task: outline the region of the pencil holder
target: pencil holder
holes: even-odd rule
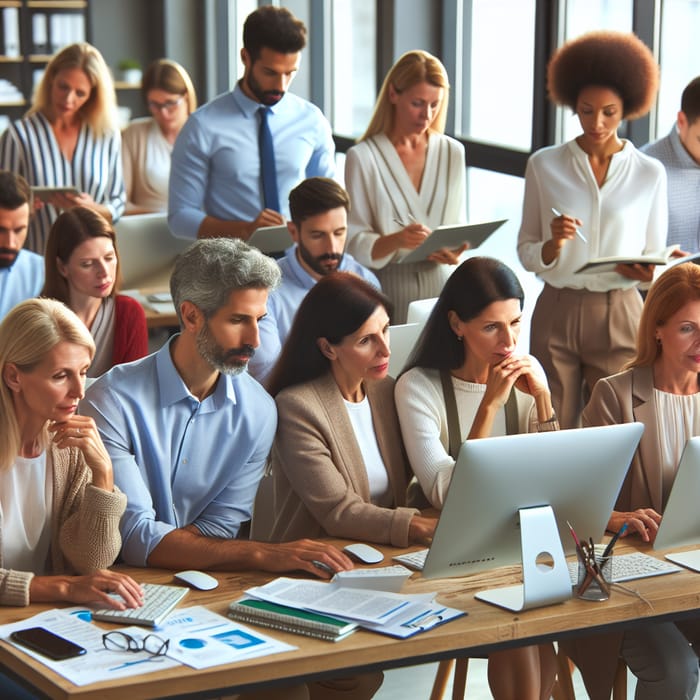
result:
[[[591,601],[603,601],[609,599],[612,568],[612,554],[606,557],[596,554],[594,559],[578,556],[578,575],[575,593],[578,598]]]

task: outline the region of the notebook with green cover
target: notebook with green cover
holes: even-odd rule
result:
[[[242,622],[246,622],[284,631],[301,634],[331,641],[337,641],[346,637],[358,628],[358,624],[326,615],[298,609],[251,598],[243,598],[229,604],[228,616]]]

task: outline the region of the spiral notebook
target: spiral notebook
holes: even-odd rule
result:
[[[241,622],[255,624],[266,627],[313,637],[330,641],[338,641],[348,636],[358,628],[358,624],[329,616],[289,607],[257,599],[244,598],[233,602],[229,606],[228,616]]]

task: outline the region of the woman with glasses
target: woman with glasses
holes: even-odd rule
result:
[[[0,168],[22,175],[32,187],[55,188],[70,188],[37,193],[36,200],[41,205],[30,222],[26,245],[28,249],[43,255],[51,226],[62,210],[80,206],[89,207],[113,223],[122,215],[125,205],[121,160],[121,138],[114,120],[116,97],[111,74],[100,52],[88,43],[77,43],[65,47],[51,59],[35,92],[32,105],[25,117],[11,124],[0,138]]]
[[[197,107],[196,95],[189,75],[181,65],[169,59],[158,59],[149,65],[145,72],[142,83],[142,94],[152,116],[133,120],[123,132],[122,156],[127,204],[127,214],[158,212],[167,210],[168,186],[172,148],[177,137],[188,117]]]

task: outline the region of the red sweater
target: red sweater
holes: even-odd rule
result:
[[[115,298],[115,316],[114,339],[112,361],[113,365],[129,362],[143,357],[148,354],[148,333],[145,314],[140,303],[131,297],[118,294]]]

